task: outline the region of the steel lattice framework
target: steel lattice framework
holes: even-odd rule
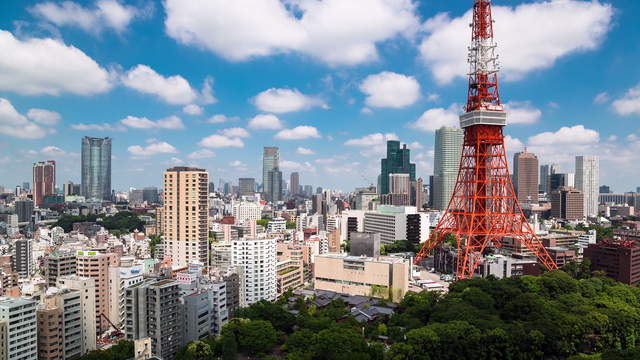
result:
[[[417,264],[450,234],[457,238],[457,279],[470,278],[481,261],[482,252],[490,245],[500,247],[505,236],[511,237],[520,241],[535,254],[542,265],[549,269],[557,269],[557,266],[537,236],[524,215],[517,199],[509,171],[504,143],[503,128],[506,124],[506,113],[500,101],[498,86],[498,66],[493,35],[493,25],[490,0],[475,0],[472,25],[472,45],[469,49],[470,72],[466,113],[461,116],[461,125],[464,129],[464,140],[459,170],[452,197],[447,208],[432,235],[425,243],[413,262]]]

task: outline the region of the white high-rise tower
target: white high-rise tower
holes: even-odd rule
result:
[[[434,171],[433,208],[441,210],[445,210],[452,195],[456,181],[459,168],[462,149],[462,145],[464,138],[464,131],[459,128],[442,127],[436,131],[435,136],[434,159]]]
[[[597,156],[576,156],[575,161],[575,187],[583,192],[584,198],[584,211],[586,216],[590,217],[594,217],[598,215],[599,176],[599,160]]]

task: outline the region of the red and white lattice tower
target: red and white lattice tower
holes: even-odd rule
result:
[[[457,238],[457,279],[470,278],[479,264],[483,251],[491,244],[500,248],[503,237],[511,237],[520,242],[536,255],[540,263],[548,269],[557,269],[557,266],[537,236],[525,217],[518,202],[508,168],[503,132],[503,128],[506,124],[507,114],[500,100],[498,86],[498,65],[496,56],[490,0],[475,0],[473,9],[472,32],[472,44],[469,48],[469,60],[470,68],[466,112],[460,116],[460,124],[464,131],[464,140],[459,170],[455,187],[446,211],[439,222],[431,237],[425,243],[413,262],[417,264],[450,234]]]

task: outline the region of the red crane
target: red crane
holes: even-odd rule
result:
[[[453,193],[447,208],[432,235],[425,243],[413,262],[417,264],[450,234],[457,238],[457,279],[471,278],[480,261],[482,254],[490,244],[499,247],[504,237],[508,236],[518,240],[536,255],[540,263],[549,270],[558,268],[526,219],[518,202],[508,168],[503,132],[507,116],[500,99],[498,87],[498,58],[495,53],[496,45],[494,41],[491,0],[475,0],[473,8],[472,33],[472,44],[469,48],[469,60],[470,68],[466,112],[460,116],[460,123],[464,131],[464,139],[459,171]]]

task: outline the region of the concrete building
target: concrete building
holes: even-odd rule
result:
[[[221,272],[226,272],[233,267],[232,258],[232,242],[225,243],[219,242],[214,242],[211,246],[211,266],[213,269],[217,269]]]
[[[111,200],[111,164],[112,158],[111,153],[112,139],[107,137],[103,138],[85,137],[82,140],[81,167],[81,174],[82,194],[86,199],[99,200]]]
[[[18,222],[27,222],[31,221],[32,216],[34,208],[34,202],[30,200],[17,200],[14,202],[15,206],[16,215],[18,216]]]
[[[353,256],[357,256],[376,257],[380,256],[380,233],[355,232],[350,233],[350,246],[349,255]]]
[[[585,218],[584,208],[583,193],[575,188],[567,187],[560,187],[559,189],[555,190],[551,193],[551,216],[558,219],[573,220],[581,220]]]
[[[163,212],[165,255],[170,256],[173,266],[183,267],[193,263],[198,263],[206,266],[209,260],[208,227],[208,174],[204,169],[185,167],[173,167],[164,172],[164,201]]]
[[[218,282],[199,284],[193,284],[195,289],[182,289],[181,296],[184,309],[184,337],[183,342],[186,344],[192,341],[201,340],[219,335],[222,327],[229,320],[226,302],[226,284],[223,280]]]
[[[47,161],[37,162],[33,164],[33,200],[35,206],[40,206],[43,202],[44,196],[55,194],[56,170],[56,163],[52,160]]]
[[[374,258],[349,256],[345,254],[325,254],[315,256],[314,277],[314,290],[328,290],[351,295],[373,296],[398,302],[403,298],[409,287],[410,265],[408,260],[398,257],[382,257]]]
[[[3,360],[38,360],[37,343],[37,330],[36,301],[24,298],[12,298],[4,296],[0,298],[0,325],[0,338],[2,343],[0,346],[3,350],[0,355]]]
[[[268,222],[267,229],[268,232],[278,232],[285,231],[287,223],[285,219],[281,217],[277,217]]]
[[[262,186],[263,192],[266,196],[265,198],[269,200],[267,193],[272,188],[271,179],[268,173],[279,168],[279,151],[278,147],[263,147],[263,158],[262,181]]]
[[[95,281],[95,308],[96,324],[98,333],[109,329],[109,324],[105,322],[101,322],[100,313],[108,317],[110,308],[109,285],[109,266],[119,266],[117,254],[113,253],[99,253],[95,251],[76,251],[77,265],[77,276],[91,278]]]
[[[38,345],[37,343],[38,353],[38,359],[43,360],[62,360],[64,355],[63,342],[62,315],[62,308],[55,306],[51,307],[44,304],[39,304],[36,312],[38,324],[37,329]]]
[[[256,187],[255,178],[239,178],[239,195],[241,196],[254,194],[256,191]]]
[[[433,209],[446,210],[448,204],[453,192],[459,168],[464,137],[464,130],[457,128],[453,128],[443,127],[435,131],[434,164],[433,199]]]
[[[109,312],[107,316],[112,322],[118,326],[121,326],[125,318],[125,289],[142,282],[143,280],[144,265],[140,264],[141,265],[123,266],[109,266]]]
[[[560,169],[559,164],[548,164],[540,166],[539,177],[540,175],[539,182],[539,191],[546,193],[552,192],[549,186],[550,176],[553,174],[559,173]]]
[[[584,196],[584,208],[585,216],[590,217],[594,217],[598,215],[599,176],[599,158],[596,156],[576,156],[575,161],[575,167],[576,171],[575,178],[575,187],[579,190],[581,190]]]
[[[279,296],[289,289],[296,289],[302,287],[304,284],[304,250],[302,246],[290,243],[277,243],[277,263],[276,267],[277,275],[277,295]]]
[[[277,260],[276,253],[276,238],[254,238],[246,237],[232,242],[232,266],[241,268],[244,277],[243,281],[244,285],[244,297],[241,301],[241,306],[247,306],[253,303],[264,299],[270,301],[275,300],[277,295],[276,282],[276,264]]]
[[[292,172],[290,175],[290,185],[289,183],[290,189],[290,193],[293,197],[293,195],[298,195],[300,192],[300,177],[298,172]]]
[[[278,168],[268,171],[268,177],[269,181],[268,182],[269,186],[266,190],[265,195],[265,199],[270,202],[275,203],[282,201],[283,189],[283,182],[282,173]]]
[[[164,360],[170,360],[175,359],[177,352],[184,344],[184,318],[183,307],[180,300],[180,291],[179,284],[173,280],[156,280],[151,279],[126,289],[125,301],[126,305],[125,316],[125,338],[130,341],[146,338],[151,338],[151,353]]]
[[[28,278],[32,273],[34,268],[33,253],[33,239],[19,239],[14,242],[15,250],[15,254],[14,259],[15,263],[15,267],[14,271],[22,278]]]
[[[57,288],[74,290],[80,292],[80,328],[82,329],[81,344],[81,351],[83,354],[90,351],[96,350],[96,327],[96,291],[94,279],[72,275],[59,277],[57,281]]]
[[[634,241],[619,241],[606,239],[598,243],[589,245],[584,251],[584,257],[589,258],[591,262],[591,271],[604,271],[610,277],[617,281],[632,285],[637,285],[640,281],[640,244]]]
[[[513,183],[517,196],[518,202],[521,204],[538,204],[539,180],[539,163],[536,155],[528,152],[527,153],[526,148],[524,152],[518,152],[514,154],[513,167]]]
[[[83,345],[82,311],[82,298],[84,294],[77,290],[67,289],[50,288],[42,302],[39,306],[37,312],[39,322],[38,327],[38,335],[39,341],[47,342],[47,339],[42,339],[40,328],[41,323],[45,329],[44,333],[51,332],[54,334],[59,334],[59,343],[57,347],[52,343],[47,344],[60,354],[59,359],[71,359],[82,356],[88,350]],[[43,309],[46,315],[54,315],[53,322],[58,321],[58,332],[54,327],[48,326],[52,323],[50,319],[43,318],[42,313]],[[39,353],[44,354],[43,349],[39,348]],[[47,321],[47,325],[43,324]]]
[[[232,214],[237,224],[249,222],[255,222],[261,219],[263,206],[258,202],[253,202],[241,201],[233,204]]]
[[[398,240],[406,240],[410,239],[414,242],[423,239],[427,239],[429,235],[429,225],[428,214],[424,213],[418,213],[415,207],[407,206],[397,206],[381,205],[378,210],[364,213],[363,228],[364,232],[380,234],[382,244],[391,243]]]
[[[45,260],[45,275],[48,287],[52,287],[56,286],[57,278],[61,276],[74,275],[77,273],[77,262],[75,252],[62,252],[54,251],[54,252],[47,254]]]

